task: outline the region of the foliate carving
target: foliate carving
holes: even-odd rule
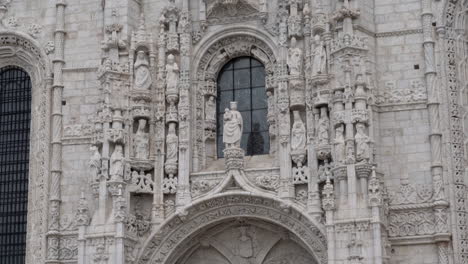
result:
[[[376,97],[376,103],[384,105],[412,103],[424,102],[427,101],[427,90],[425,86],[422,81],[418,80],[412,80],[411,83],[411,87],[405,88],[396,88],[396,81],[389,81],[385,83],[385,90],[378,93]]]
[[[228,23],[236,21],[243,21],[258,17],[260,15],[259,12],[261,7],[258,1],[240,0],[207,0],[206,3],[206,15],[209,23]]]
[[[109,260],[109,255],[107,252],[104,242],[103,242],[96,244],[96,250],[93,256],[93,262],[96,264],[107,264],[108,258]]]
[[[345,18],[352,18],[354,19],[360,16],[360,10],[356,10],[348,7],[349,6],[343,5],[342,7],[333,13],[332,18],[334,20],[339,21],[344,19]]]
[[[433,188],[428,184],[423,184],[415,185],[405,182],[399,186],[398,190],[394,190],[389,192],[390,204],[393,205],[399,205],[420,204],[430,202],[433,195]]]
[[[170,174],[169,176],[163,179],[162,188],[163,193],[166,194],[175,194],[177,191],[178,178]]]
[[[117,196],[115,197],[114,204],[114,209],[113,207],[114,216],[113,214],[115,224],[116,223],[124,223],[126,220],[128,215],[127,212],[127,204],[126,199],[123,197],[122,192],[122,188],[121,184],[118,188],[119,190]]]
[[[200,179],[202,180],[192,180],[191,188],[191,192],[194,197],[196,197],[204,194],[208,192],[214,188],[221,180],[206,180]]]
[[[38,38],[42,31],[42,26],[37,24],[30,24],[27,29],[27,33],[34,38]]]
[[[75,221],[77,226],[85,226],[89,224],[91,218],[90,217],[89,209],[88,204],[83,192],[82,191],[81,197],[79,201],[75,217]]]
[[[332,184],[328,175],[327,174],[326,184],[325,182],[324,188],[322,192],[322,206],[325,211],[329,211],[334,210],[335,206],[334,188]]]
[[[242,170],[244,167],[244,150],[240,148],[232,147],[228,148],[225,148],[224,152],[225,160],[226,170]]]
[[[44,49],[45,51],[48,55],[54,52],[55,50],[55,42],[53,41],[49,41],[45,44]]]
[[[255,181],[256,185],[262,188],[269,190],[276,191],[279,186],[279,176],[277,175],[261,175],[257,177],[256,176]]]
[[[369,202],[370,206],[380,206],[382,203],[382,198],[383,200],[382,193],[382,188],[379,180],[376,175],[375,168],[372,168],[372,175],[369,181],[368,188],[368,194]]]
[[[300,166],[298,165],[297,167],[293,167],[292,169],[293,183],[296,184],[307,184],[309,180],[309,170],[307,166]]]
[[[390,237],[400,237],[422,235],[429,235],[435,233],[434,216],[431,210],[420,210],[416,211],[391,211],[389,217],[389,224],[388,228]]]
[[[149,173],[145,174],[145,172],[141,170],[139,174],[136,170],[131,173],[131,180],[132,184],[129,188],[130,192],[141,193],[147,193],[152,194],[154,190],[154,183],[152,179],[152,175]]]
[[[331,53],[335,53],[342,50],[343,49],[348,48],[358,50],[368,50],[367,39],[365,38],[360,37],[356,35],[350,35],[346,34],[341,38],[337,38],[332,40],[330,44],[330,51]]]

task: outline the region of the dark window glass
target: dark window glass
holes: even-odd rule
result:
[[[19,264],[25,263],[26,229],[28,194],[29,145],[29,140],[31,112],[31,82],[28,74],[19,68],[15,67],[7,67],[0,70],[0,264]]]
[[[267,118],[267,99],[265,91],[265,71],[264,67],[258,60],[248,57],[242,57],[229,61],[223,68],[218,76],[217,123],[217,153],[218,157],[223,157],[224,145],[222,141],[223,129],[223,118],[224,110],[229,107],[230,101],[236,101],[238,104],[238,110],[241,114],[243,118],[243,133],[241,142],[241,146],[246,152],[248,156],[265,154],[269,153],[270,147]]]

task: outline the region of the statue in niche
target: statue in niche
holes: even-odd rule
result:
[[[166,138],[167,149],[166,156],[166,164],[177,164],[178,160],[178,137],[176,134],[176,123],[171,122],[169,125],[168,134]]]
[[[226,109],[223,117],[224,123],[223,144],[225,142],[226,148],[240,148],[240,144],[242,135],[243,127],[243,119],[241,115],[237,110],[237,102],[230,102],[230,109]]]
[[[297,41],[295,37],[292,37],[291,42],[291,47],[289,48],[289,52],[287,60],[287,62],[289,69],[290,75],[299,75],[301,74],[302,64],[303,62],[302,57],[303,53],[301,49],[297,46]]]
[[[344,163],[346,159],[346,155],[344,134],[344,128],[343,124],[341,124],[336,128],[335,132],[334,147],[334,154],[335,154],[334,158],[335,162],[339,164],[343,164]]]
[[[300,115],[299,111],[293,111],[294,119],[292,130],[291,135],[292,133],[291,144],[291,148],[293,152],[297,152],[304,151],[306,146],[306,129],[304,124],[300,116]]]
[[[178,86],[179,76],[179,68],[176,62],[175,63],[175,59],[174,55],[170,54],[169,54],[167,58],[166,71],[166,75],[167,91],[169,92],[178,93],[177,84]]]
[[[134,147],[135,158],[140,159],[148,159],[149,153],[149,137],[148,133],[145,132],[147,121],[146,119],[139,119],[138,124],[138,129],[135,135],[134,139],[134,143],[133,147]]]
[[[329,135],[328,131],[329,127],[329,121],[327,116],[326,115],[322,115],[319,121],[318,126],[318,137],[319,145],[325,145],[329,143]]]
[[[365,125],[362,123],[357,123],[356,126],[356,133],[355,137],[356,147],[356,160],[359,161],[365,162],[369,161],[370,157],[370,148],[369,146],[370,140],[365,131]]]
[[[134,85],[135,89],[142,90],[149,90],[152,84],[152,78],[149,66],[149,63],[147,59],[147,56],[144,51],[138,51],[136,60],[134,66],[135,78]]]
[[[313,64],[312,68],[313,72],[312,71],[313,75],[324,74],[326,74],[326,67],[327,57],[326,50],[324,46],[324,42],[321,39],[320,35],[316,34],[318,35],[315,35],[315,46],[313,54],[314,58],[313,59]]]
[[[274,95],[271,91],[267,91],[266,93],[267,97],[268,113],[268,115],[274,115],[274,111],[275,107],[274,106],[275,104],[274,99]]]
[[[247,226],[240,226],[239,229],[240,235],[238,240],[237,251],[238,249],[237,255],[245,259],[249,259],[253,257],[254,255],[254,242],[252,238],[247,235]]]
[[[205,106],[205,120],[211,121],[215,121],[216,119],[216,102],[214,96],[210,96],[208,100],[206,101]]]
[[[120,145],[116,145],[114,150],[110,158],[110,171],[111,179],[116,180],[121,180],[123,179],[124,169],[124,162],[123,147]]]
[[[92,155],[90,159],[89,164],[91,170],[92,178],[95,181],[99,181],[99,176],[101,169],[101,155],[97,146],[91,146],[90,150],[92,151]]]

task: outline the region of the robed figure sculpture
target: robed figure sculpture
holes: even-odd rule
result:
[[[237,110],[237,102],[230,102],[230,109],[226,109],[223,117],[224,121],[223,143],[224,143],[226,148],[240,148],[240,144],[242,135],[243,127],[243,120],[241,114]]]

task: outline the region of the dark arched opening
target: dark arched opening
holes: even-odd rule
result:
[[[28,190],[29,160],[31,113],[31,88],[32,88],[30,76],[26,72],[19,67],[9,66],[4,68],[0,69],[0,264],[14,264],[25,263],[26,236],[27,218]]]
[[[265,90],[265,68],[263,64],[254,58],[248,57],[240,57],[229,61],[218,74],[217,99],[217,157],[223,157],[224,144],[223,143],[223,116],[226,108],[229,108],[230,101],[236,101],[238,104],[238,110],[241,114],[243,118],[243,133],[241,142],[241,146],[245,151],[247,156],[260,155],[269,153],[270,145],[269,132],[269,125],[267,121],[268,107],[267,98]]]

